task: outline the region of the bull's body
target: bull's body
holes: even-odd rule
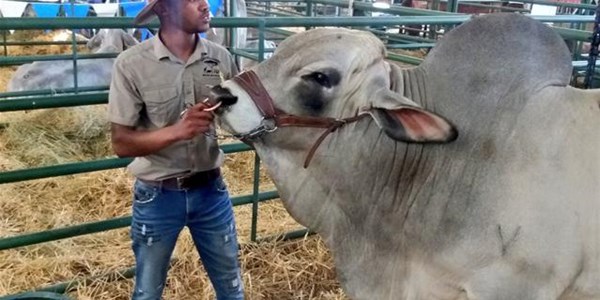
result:
[[[271,59],[254,68],[278,108],[294,115],[349,117],[366,106],[393,110],[395,100],[398,105],[407,97],[424,109],[451,120],[459,132],[458,140],[445,144],[403,143],[390,138],[386,126],[369,118],[347,125],[327,137],[306,169],[302,168],[307,153],[322,130],[303,128],[282,128],[253,143],[257,152],[266,165],[290,213],[300,222],[318,232],[332,250],[339,277],[347,294],[354,299],[600,299],[600,90],[579,90],[568,86],[571,70],[569,53],[561,38],[542,24],[515,14],[478,18],[450,32],[418,68],[403,71],[392,65],[387,69],[382,61],[383,45],[367,34],[327,28],[297,35],[282,43]],[[236,133],[248,131],[260,122],[260,114],[242,87],[230,81],[223,84],[240,99],[220,117],[225,128]],[[337,83],[321,87],[305,80],[307,73],[339,74]]]
[[[59,60],[55,61],[38,61],[19,66],[13,74],[7,86],[7,91],[12,92],[51,89],[65,89],[74,87],[74,65],[72,60]],[[108,86],[110,83],[114,58],[102,58],[98,59],[77,60],[77,87],[87,87]],[[96,53],[119,53],[132,46],[138,43],[131,35],[120,29],[103,29],[98,34],[88,41],[87,47],[91,49]]]

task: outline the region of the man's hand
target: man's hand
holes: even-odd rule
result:
[[[175,131],[180,138],[187,140],[193,138],[198,135],[209,131],[214,117],[213,112],[205,110],[210,108],[207,104],[200,102],[186,109],[186,111],[182,114],[181,119],[174,125]]]

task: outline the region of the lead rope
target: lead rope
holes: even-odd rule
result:
[[[596,64],[596,60],[599,54],[600,36],[600,25],[599,27],[600,19],[600,1],[598,1],[595,13],[595,21],[590,50],[588,58],[588,63],[585,81],[585,88],[588,89],[592,88],[592,84],[595,71]]]

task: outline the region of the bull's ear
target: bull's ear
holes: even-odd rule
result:
[[[410,100],[395,93],[386,92],[383,97],[379,98],[379,103],[373,103],[375,106],[368,111],[378,125],[388,136],[396,140],[411,143],[444,143],[454,141],[458,136],[458,131],[452,123],[443,117],[420,107]]]

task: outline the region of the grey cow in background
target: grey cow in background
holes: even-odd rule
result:
[[[8,84],[7,91],[11,92],[46,89],[62,89],[74,87],[73,64],[73,60],[60,60],[58,61],[39,61],[23,65],[18,68],[12,76]],[[86,59],[77,61],[77,75],[78,87],[101,86],[107,86],[110,84],[112,68],[114,62],[114,58],[103,58],[101,59]],[[138,42],[133,36],[120,29],[103,29],[99,31],[100,32],[88,41],[87,46],[95,53],[119,53],[132,46],[136,45]]]

